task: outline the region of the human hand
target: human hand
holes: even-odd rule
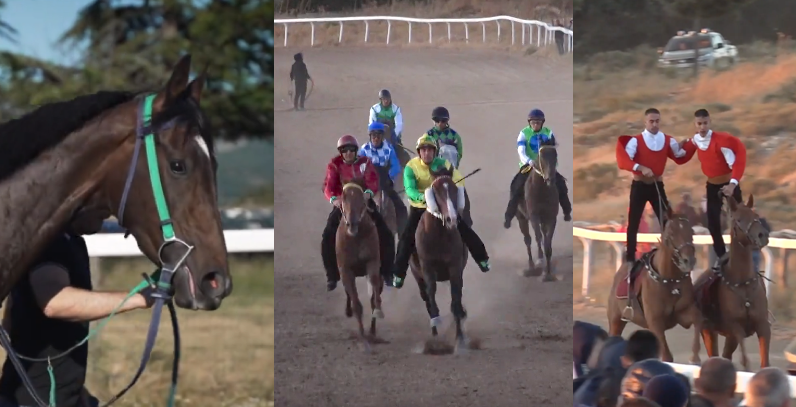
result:
[[[651,169],[645,166],[639,165],[637,170],[641,172],[643,176],[648,177],[652,177],[655,175],[654,174]]]
[[[729,183],[729,184],[723,187],[722,188],[721,190],[724,195],[728,196],[732,196],[735,188],[735,184],[733,183]]]

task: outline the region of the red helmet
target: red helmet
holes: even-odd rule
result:
[[[358,142],[354,136],[350,135],[344,135],[338,140],[337,144],[337,148],[338,150],[346,146],[352,146],[358,148],[359,148]]]

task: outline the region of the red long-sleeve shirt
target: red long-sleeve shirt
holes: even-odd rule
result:
[[[724,175],[731,174],[731,179],[738,183],[743,176],[746,164],[746,147],[740,139],[726,132],[719,132],[710,130],[705,138],[696,135],[684,145],[686,156],[689,160],[696,153],[700,161],[703,174],[709,178],[719,177]]]
[[[679,165],[687,163],[690,158],[686,154],[679,157],[677,156],[680,150],[679,145],[671,136],[663,134],[663,144],[660,149],[656,151],[650,148],[645,139],[644,134],[639,134],[632,136],[623,135],[619,137],[616,146],[616,158],[619,169],[628,171],[641,176],[641,172],[636,170],[636,165],[641,165],[650,168],[656,177],[662,176],[665,170],[667,159],[671,159]],[[632,158],[630,152],[634,153]],[[649,134],[647,136],[656,137]]]
[[[331,200],[333,196],[339,198],[342,194],[344,184],[351,181],[356,178],[364,178],[366,188],[370,190],[375,194],[378,193],[379,183],[379,177],[373,165],[368,158],[363,156],[358,158],[353,164],[348,164],[344,162],[342,156],[336,156],[327,166],[323,189],[326,199]]]

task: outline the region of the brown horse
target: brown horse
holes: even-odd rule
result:
[[[360,277],[367,277],[371,303],[372,315],[369,334],[373,337],[376,333],[376,319],[384,318],[381,296],[384,284],[380,272],[380,256],[377,230],[374,222],[368,214],[363,180],[354,180],[343,185],[341,209],[343,222],[338,226],[336,238],[337,263],[346,294],[346,302],[345,313],[347,317],[356,316],[359,330],[359,334],[367,351],[369,339],[365,334],[362,320],[363,314],[363,306],[359,299],[355,278]]]
[[[5,298],[46,243],[59,233],[77,211],[96,207],[117,214],[121,224],[131,232],[143,253],[155,264],[174,268],[175,303],[184,309],[216,310],[232,289],[232,280],[228,271],[227,255],[218,207],[213,142],[206,119],[199,106],[205,81],[204,73],[189,83],[190,56],[184,56],[176,65],[166,86],[156,93],[136,93],[104,91],[66,101],[47,104],[24,116],[0,125],[0,222],[3,226],[0,241],[0,298]],[[151,102],[151,122],[145,123],[142,119],[146,105]],[[143,146],[143,135],[154,133],[155,144]]]
[[[392,233],[397,235],[398,231],[397,223],[396,210],[392,201],[381,188],[374,198],[379,210],[379,212],[384,219],[388,227]]]
[[[559,208],[558,192],[556,184],[557,150],[553,139],[542,142],[539,151],[539,156],[530,169],[531,173],[527,178],[524,187],[524,200],[520,202],[516,216],[525,241],[529,262],[529,268],[523,272],[525,276],[537,275],[541,267],[542,258],[544,255],[546,267],[541,278],[544,282],[554,281],[558,279],[553,275],[551,262],[552,254],[552,241],[555,230]],[[532,239],[530,234],[529,223],[534,229],[538,251],[538,262],[534,263],[532,252]],[[544,242],[544,253],[541,247]]]
[[[699,333],[702,327],[702,316],[694,301],[691,273],[696,261],[692,227],[687,217],[673,213],[670,207],[666,207],[666,220],[659,246],[643,255],[642,259],[631,266],[632,270],[628,270],[627,264],[623,264],[615,274],[607,311],[610,335],[621,335],[627,323],[631,322],[653,332],[661,344],[661,360],[672,363],[673,358],[664,333],[678,324],[687,329],[694,325],[694,335],[690,362],[698,364],[700,347]]]
[[[411,271],[418,284],[420,295],[425,303],[430,319],[431,330],[434,337],[438,336],[438,328],[442,323],[436,300],[437,282],[449,281],[451,289],[451,311],[454,317],[456,326],[456,351],[465,352],[468,341],[463,330],[463,322],[467,316],[466,311],[462,303],[463,273],[468,257],[468,252],[458,230],[459,212],[463,210],[463,188],[458,188],[452,178],[452,166],[450,170],[443,168],[431,174],[434,179],[430,188],[426,190],[427,211],[423,215],[416,233],[416,251],[410,259]]]
[[[702,308],[705,319],[702,335],[708,355],[712,357],[718,355],[718,334],[725,336],[725,344],[722,357],[731,360],[735,350],[740,345],[742,356],[742,363],[745,369],[749,371],[749,364],[744,343],[744,339],[755,333],[758,338],[762,369],[769,366],[769,348],[771,336],[771,328],[768,318],[768,308],[766,288],[759,272],[753,269],[752,252],[767,246],[769,233],[762,224],[758,215],[752,210],[754,199],[750,194],[746,206],[732,198],[727,199],[730,214],[731,228],[731,245],[729,253],[729,261],[717,272],[705,271],[694,284],[702,295],[697,301]]]

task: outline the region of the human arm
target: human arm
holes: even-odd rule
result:
[[[291,66],[290,77],[290,78],[292,82],[295,78],[295,73],[296,67],[295,63]]]
[[[688,163],[693,156],[695,150],[692,149],[690,155],[688,150],[673,138],[669,138],[669,149],[667,153],[668,158],[675,162],[676,164],[681,165]],[[694,143],[685,143],[687,144],[692,144]]]
[[[369,156],[366,151],[364,147],[368,144],[364,144],[359,148],[358,152],[358,156],[361,157],[368,157],[369,159]]]
[[[747,152],[745,146],[741,140],[731,135],[727,135],[725,138],[726,141],[722,147],[721,150],[726,162],[732,171],[731,179],[730,182],[737,185],[743,176],[745,169]]]
[[[399,175],[401,168],[400,162],[398,158],[396,153],[395,146],[392,147],[389,158],[389,170],[388,175],[391,180],[395,180],[398,175]]]
[[[364,164],[365,166],[363,173],[366,188],[365,192],[369,192],[372,198],[379,190],[379,175],[376,169],[374,164],[368,159]]]
[[[616,158],[619,169],[632,172],[636,171],[639,165],[634,160],[637,149],[637,138],[630,136],[620,136],[616,146]],[[622,138],[629,138],[626,143],[624,143],[625,139]]]
[[[457,184],[457,186],[462,187],[464,187],[464,179],[461,173],[458,169],[454,167],[453,170],[452,174],[452,178],[453,182]],[[449,163],[447,163],[447,165],[452,165]]]
[[[520,132],[517,141],[517,149],[519,157],[520,162],[526,165],[531,165],[533,161],[526,151],[526,143],[523,132]],[[530,153],[533,155],[533,152]]]
[[[340,178],[337,166],[330,162],[327,166],[326,175],[324,183],[324,192],[326,199],[330,202],[332,202],[340,196],[342,192],[342,187]]]
[[[396,110],[394,120],[395,128],[394,130],[396,135],[398,135],[402,134],[403,126],[402,112],[400,108],[396,105],[395,104],[395,108]]]
[[[458,154],[458,165],[461,165],[461,163],[463,155],[463,144],[462,139],[459,134],[458,132],[455,132],[454,136]]]
[[[425,203],[425,199],[424,192],[418,191],[417,187],[417,183],[414,171],[411,166],[407,165],[404,169],[404,182],[405,192],[410,201],[417,203]]]
[[[106,317],[118,307],[128,294],[123,292],[98,292],[72,287],[70,283],[69,273],[63,266],[57,263],[44,263],[33,270],[28,276],[35,300],[45,315],[49,318],[78,322],[86,322],[95,321]],[[141,294],[135,294],[116,311],[117,314],[136,309],[148,308],[147,299]]]
[[[375,111],[376,106],[374,106],[370,108],[369,113],[369,120],[368,125],[369,125],[377,121],[377,114],[376,109]]]

